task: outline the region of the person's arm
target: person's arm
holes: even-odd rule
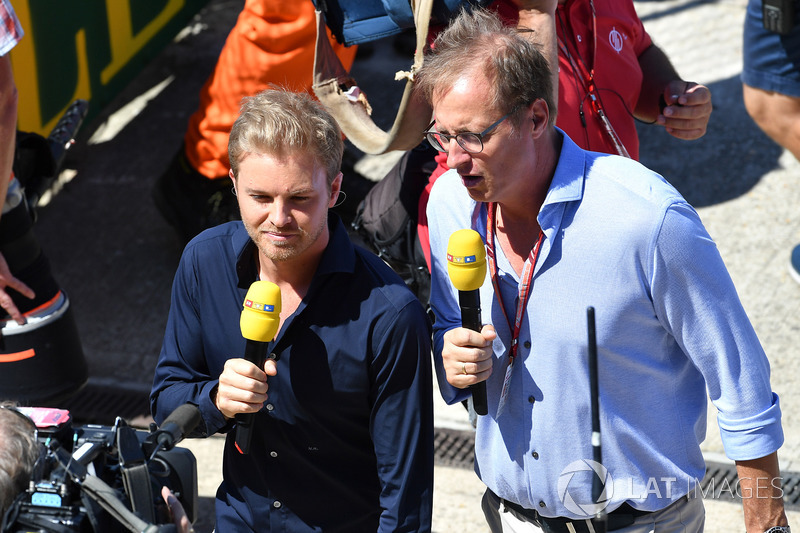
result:
[[[195,257],[196,248],[187,247],[182,257],[173,283],[170,308],[161,351],[155,368],[153,385],[150,397],[152,415],[157,423],[161,424],[172,411],[185,403],[197,405],[201,413],[201,422],[189,437],[206,437],[216,433],[229,431],[233,426],[233,422],[225,418],[212,396],[219,384],[218,378],[223,368],[209,368],[209,362],[206,358],[209,348],[204,343],[205,335],[220,335],[225,326],[221,324],[205,324],[201,322],[199,304],[196,300],[200,291],[198,287],[197,274],[192,265],[203,264],[207,257]],[[231,352],[235,351],[237,347],[232,345]]]
[[[17,103],[17,91],[9,58],[6,54],[0,58],[0,141],[0,195],[0,199],[4,204],[12,172],[13,161],[16,143]],[[7,288],[14,289],[27,298],[35,298],[34,291],[21,281],[13,276],[4,257],[0,253],[0,305],[18,324],[24,324],[25,320],[8,293]]]
[[[432,382],[430,356],[430,327],[422,308],[416,300],[410,300],[396,313],[392,312],[377,324],[370,371],[372,378],[370,430],[376,457],[381,489],[380,504],[382,511],[379,532],[401,531],[430,532],[432,515],[433,469],[433,431]]]
[[[667,132],[677,138],[691,140],[702,137],[706,132],[712,109],[710,90],[704,85],[682,80],[666,55],[658,46],[652,44],[639,55],[639,63],[643,76],[640,94],[634,115],[645,122],[655,122],[665,127]],[[661,110],[662,105],[666,106]]]
[[[18,97],[9,56],[0,56],[0,138],[2,142],[0,146],[0,176],[4,179],[0,179],[0,198],[5,199],[12,170],[15,148]]]
[[[656,248],[652,291],[659,317],[703,376],[710,399],[719,412],[717,416],[721,439],[727,456],[736,462],[748,533],[763,533],[771,526],[786,525],[780,484],[777,451],[784,442],[779,397],[771,390],[769,362],[742,305],[716,246],[702,225],[696,211],[686,203],[670,207],[664,219]],[[713,307],[706,306],[709,301],[716,302]]]
[[[736,461],[740,492],[742,499],[746,529],[747,533],[763,533],[773,526],[788,526],[788,521],[784,510],[783,495],[777,451],[767,456],[757,459]]]

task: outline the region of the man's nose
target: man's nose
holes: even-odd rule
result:
[[[291,212],[287,203],[277,198],[272,204],[268,219],[276,227],[285,227],[291,220]]]
[[[465,162],[469,161],[471,156],[458,143],[454,137],[449,139],[447,157],[447,164],[449,168],[456,169]]]

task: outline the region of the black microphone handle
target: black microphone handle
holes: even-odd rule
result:
[[[148,434],[142,446],[143,450],[147,456],[152,456],[155,451],[161,449],[166,450],[170,450],[187,435],[192,432],[201,420],[201,415],[199,409],[196,405],[189,403],[185,403],[177,408],[167,417],[162,425],[157,429]]]
[[[248,454],[252,437],[252,431],[256,413],[241,413],[236,415],[236,428],[235,445],[241,454]],[[246,344],[244,358],[253,363],[263,370],[263,366],[266,360],[268,343],[264,342],[255,341],[247,339]]]
[[[468,291],[459,291],[459,302],[461,310],[462,320],[462,326],[468,329],[475,331],[480,332],[482,328],[481,312],[480,305],[480,294],[479,289]],[[479,415],[484,415],[488,414],[488,409],[485,380],[470,386],[475,412]]]
[[[165,449],[170,449],[192,431],[199,423],[201,419],[201,415],[199,409],[196,405],[189,403],[185,403],[174,410],[167,418],[161,426],[162,433],[159,437],[159,442],[165,444]]]

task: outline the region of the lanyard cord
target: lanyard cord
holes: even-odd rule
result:
[[[579,49],[575,46],[577,57],[573,56],[562,36],[557,36],[559,48],[570,63],[574,72],[581,77],[585,95],[580,104],[579,111],[582,125],[586,130],[586,123],[583,111],[583,103],[588,97],[591,103],[591,107],[603,126],[605,132],[618,154],[630,158],[629,153],[605,113],[601,97],[594,76],[594,65],[597,52],[597,19],[593,0],[589,0],[592,16],[592,68],[588,67],[581,55]],[[566,27],[561,11],[557,9],[559,23],[563,36],[567,35]],[[577,90],[579,86],[577,81],[573,80]]]
[[[494,291],[501,309],[512,332],[512,337],[509,358],[511,362],[517,356],[518,341],[525,309],[531,292],[534,270],[545,234],[540,230],[537,241],[531,250],[525,263],[520,280],[519,295],[513,325],[504,306],[502,295],[499,289],[498,271],[496,261],[495,233],[496,227],[495,217],[497,204],[491,201],[488,205],[486,238],[487,242],[487,257]]]

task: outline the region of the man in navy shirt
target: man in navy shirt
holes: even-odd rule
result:
[[[174,281],[171,307],[151,397],[153,417],[160,423],[179,405],[188,402],[198,405],[203,417],[194,437],[227,432],[222,483],[217,492],[216,525],[217,531],[430,531],[433,469],[432,382],[430,366],[430,325],[419,301],[378,257],[352,245],[339,218],[327,212],[337,201],[342,181],[340,166],[343,149],[341,133],[333,118],[307,95],[270,89],[246,100],[229,138],[230,172],[243,220],[210,228],[191,241],[185,249]],[[246,346],[238,324],[248,286],[256,280],[268,280],[280,288],[282,305],[278,335],[267,348],[278,360],[269,359],[261,368],[240,357]],[[242,455],[235,447],[235,414],[256,412],[250,452]]]

